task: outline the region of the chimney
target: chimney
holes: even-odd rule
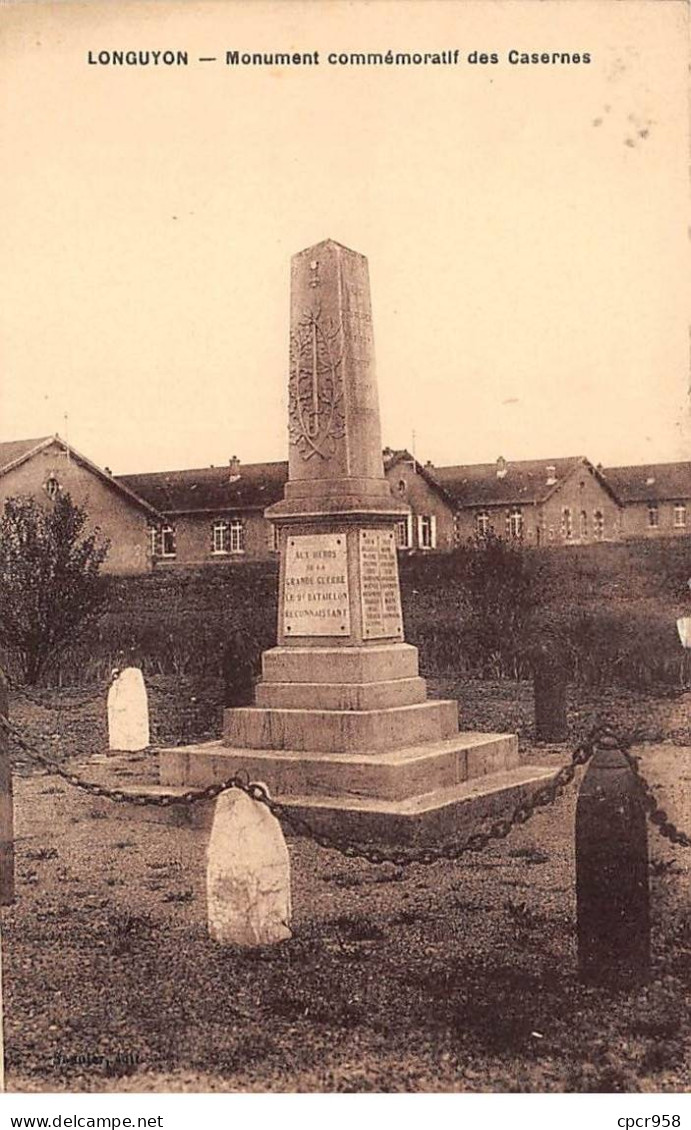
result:
[[[496,475],[498,479],[502,479],[506,476],[507,472],[507,464],[505,459],[501,456],[497,458],[496,467]]]
[[[547,485],[551,486],[556,484],[557,480],[556,473],[556,465],[547,465]]]
[[[231,479],[240,477],[240,461],[236,455],[233,455],[229,461],[230,475]]]

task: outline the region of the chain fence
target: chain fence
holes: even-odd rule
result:
[[[95,797],[142,807],[169,808],[173,806],[188,806],[211,801],[233,787],[267,807],[278,821],[296,834],[308,837],[322,847],[334,850],[349,858],[362,858],[374,864],[391,863],[401,867],[457,860],[467,853],[480,852],[492,842],[505,839],[515,827],[525,824],[539,811],[553,804],[573,781],[578,770],[587,764],[598,750],[615,749],[622,752],[635,776],[643,805],[649,820],[663,838],[675,845],[691,847],[691,837],[670,820],[666,811],[659,806],[653,790],[642,774],[639,760],[631,751],[633,742],[623,736],[607,723],[599,723],[574,750],[568,763],[560,768],[548,782],[534,790],[529,797],[517,803],[507,817],[497,819],[462,839],[455,838],[432,845],[384,847],[370,842],[360,842],[316,828],[292,807],[273,799],[261,783],[251,781],[245,772],[236,773],[225,780],[200,789],[179,793],[138,793],[133,790],[118,789],[87,780],[69,770],[25,739],[18,728],[0,713],[0,724],[11,741],[32,760],[73,787]]]

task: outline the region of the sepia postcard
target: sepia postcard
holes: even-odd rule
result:
[[[691,839],[691,418],[689,402],[689,6],[684,0],[70,0],[0,2],[0,273],[0,862],[4,1087],[21,1115],[57,1114],[63,1126],[100,1125],[95,1096],[136,1095],[121,1126],[174,1126],[172,1095],[374,1094],[667,1096],[656,1126],[678,1128],[691,1082]],[[64,1096],[88,1096],[92,1106],[64,1106]]]

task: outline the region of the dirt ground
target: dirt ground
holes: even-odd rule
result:
[[[690,850],[671,846],[650,829],[654,970],[650,985],[620,993],[580,986],[576,976],[574,860],[575,789],[503,840],[462,861],[404,868],[350,860],[303,839],[288,839],[293,875],[293,938],[277,947],[250,950],[218,947],[207,938],[205,910],[205,831],[162,819],[150,811],[93,799],[19,759],[15,779],[17,900],[2,913],[7,1073],[9,1091],[573,1091],[688,1091],[690,1082],[691,1016],[688,1003],[691,980]],[[13,700],[12,717],[26,735],[88,777],[136,784],[155,779],[155,758],[148,754],[106,761],[102,698],[86,691],[82,698],[45,692],[42,705]],[[464,726],[520,729],[524,761],[562,765],[570,749],[530,748],[528,717],[530,691],[516,683],[463,687]],[[691,749],[658,740],[641,748],[643,767],[673,820],[691,830]],[[184,737],[214,728],[192,691],[161,680],[151,693],[156,733],[182,732],[179,712],[189,708]],[[684,731],[689,696],[671,703],[661,699],[607,704],[649,726],[666,723],[668,735]],[[602,696],[572,706],[574,736],[604,704]]]

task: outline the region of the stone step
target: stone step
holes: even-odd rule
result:
[[[255,702],[258,707],[285,709],[352,710],[365,711],[420,703],[426,701],[426,682],[421,676],[366,683],[299,683],[259,682],[255,688]]]
[[[472,733],[457,733],[451,738],[375,753],[332,753],[288,750],[284,751],[229,748],[219,742],[160,750],[160,780],[166,785],[200,788],[224,780],[241,771],[251,779],[265,782],[273,795],[342,795],[349,798],[372,798],[392,801],[456,785],[460,782],[518,766],[518,744],[516,735]]]
[[[395,801],[335,796],[289,796],[276,798],[305,820],[315,832],[362,842],[394,845],[431,844],[463,836],[496,819],[509,817],[518,804],[525,802],[556,775],[557,769],[538,766],[523,766],[486,775],[443,789]]]
[[[436,700],[409,705],[366,711],[344,710],[280,709],[256,707],[238,707],[224,710],[223,740],[226,745],[234,748],[333,752],[372,752],[409,746],[418,742],[443,740],[458,734],[458,703],[454,700]]]
[[[262,656],[262,673],[264,682],[293,683],[366,683],[387,681],[393,679],[413,678],[418,676],[418,652],[415,646],[399,642],[387,644],[371,644],[356,646],[279,646],[264,652]]]
[[[461,838],[496,819],[508,817],[517,805],[526,801],[556,775],[556,767],[522,766],[485,775],[445,788],[393,801],[362,797],[285,795],[277,794],[275,799],[308,823],[310,830],[363,843],[370,842],[380,845],[433,844],[457,837]],[[103,805],[111,816],[209,829],[213,819],[214,801],[198,803],[189,806],[173,805],[164,808],[117,806],[106,800],[96,802]],[[181,796],[190,786],[132,786],[133,793],[155,796]],[[296,834],[286,821],[284,828],[287,834]]]

